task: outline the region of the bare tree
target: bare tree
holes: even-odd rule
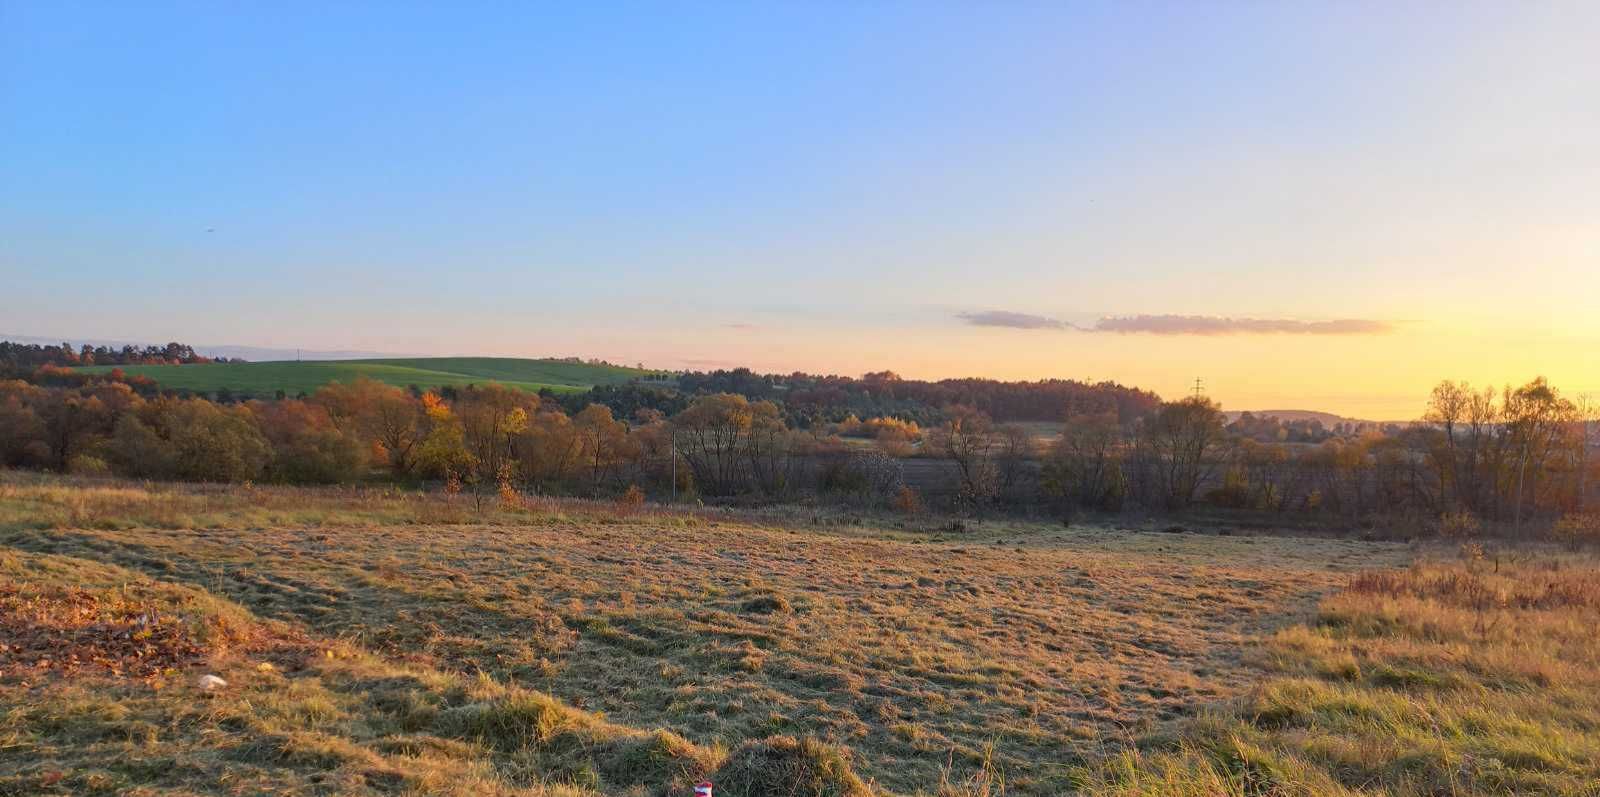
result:
[[[470,482],[476,488],[497,483],[510,468],[516,457],[516,439],[527,430],[530,413],[537,410],[540,402],[538,396],[498,384],[491,384],[462,390],[454,408],[462,426],[464,442],[473,464]]]
[[[1513,531],[1520,534],[1527,493],[1526,484],[1531,465],[1534,482],[1533,486],[1536,496],[1539,479],[1547,459],[1564,433],[1570,430],[1577,412],[1576,406],[1558,393],[1542,376],[1514,391],[1507,389],[1503,403],[1506,420],[1506,431],[1515,460],[1515,491],[1513,499]]]
[[[1465,490],[1467,507],[1481,515],[1488,506],[1489,499],[1484,497],[1485,488],[1483,484],[1490,459],[1498,457],[1497,448],[1494,444],[1495,432],[1501,418],[1501,407],[1497,404],[1493,387],[1486,387],[1483,391],[1469,392],[1465,418],[1466,425],[1464,439],[1466,445]],[[1458,484],[1458,496],[1462,486]]]
[[[609,407],[599,404],[590,404],[572,418],[573,424],[582,442],[582,455],[589,474],[589,492],[598,496],[602,480],[609,476],[622,463],[627,442],[627,425],[614,419]]]
[[[958,468],[960,497],[963,502],[975,505],[985,503],[994,497],[997,483],[994,460],[994,453],[998,441],[992,423],[987,415],[971,407],[955,406],[946,410],[947,419],[932,435],[933,449],[954,462]]]
[[[1211,477],[1222,461],[1227,438],[1224,428],[1224,417],[1219,407],[1207,398],[1196,396],[1181,401],[1164,403],[1145,427],[1139,441],[1148,451],[1148,462],[1156,470],[1158,485],[1167,505],[1174,508],[1191,505],[1200,486]]]
[[[770,401],[751,402],[739,394],[717,394],[697,398],[689,407],[673,417],[671,424],[674,446],[693,471],[695,482],[712,495],[733,494],[754,484],[764,490],[781,493],[789,483],[793,437],[784,425],[778,407]]]
[[[1122,490],[1122,429],[1114,412],[1073,416],[1066,421],[1061,437],[1052,448],[1043,469],[1043,481],[1047,491],[1085,506],[1110,509]]]
[[[1577,449],[1577,470],[1576,511],[1580,513],[1586,511],[1589,486],[1589,472],[1592,466],[1589,454],[1590,449],[1600,445],[1600,400],[1591,395],[1583,395],[1575,401],[1575,434]]]
[[[850,458],[849,467],[858,474],[865,497],[874,503],[885,503],[895,496],[904,484],[903,467],[899,459],[888,454],[878,448],[863,448],[857,450]]]
[[[786,426],[776,405],[767,400],[750,404],[750,423],[745,435],[744,452],[756,488],[769,495],[783,495],[792,487],[796,469],[796,454],[809,437],[803,433],[791,431]]]
[[[996,461],[997,494],[1008,500],[1014,499],[1019,492],[1028,460],[1033,456],[1034,444],[1033,435],[1027,428],[1016,424],[1004,424],[995,428],[996,446]]]
[[[1473,396],[1471,388],[1464,382],[1458,383],[1447,380],[1438,384],[1432,391],[1423,420],[1439,427],[1443,435],[1443,450],[1436,455],[1442,500],[1449,501],[1452,492],[1456,493],[1456,499],[1460,502],[1460,461],[1457,444],[1457,425],[1467,416]]]

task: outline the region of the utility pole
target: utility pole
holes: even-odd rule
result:
[[[1193,390],[1193,394],[1196,399],[1203,397],[1203,381],[1201,377],[1196,377]]]

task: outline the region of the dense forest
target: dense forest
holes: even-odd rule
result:
[[[1013,382],[974,378],[933,381],[905,379],[891,372],[869,373],[860,378],[799,373],[784,375],[762,374],[740,369],[679,373],[671,383],[643,381],[627,385],[600,387],[587,393],[562,397],[563,404],[574,411],[590,403],[604,404],[620,415],[630,415],[640,409],[654,409],[672,415],[684,408],[693,397],[718,394],[740,395],[751,401],[768,401],[778,406],[787,424],[804,429],[857,417],[893,417],[927,426],[943,420],[946,408],[957,406],[974,408],[1000,422],[1061,421],[1076,414],[1112,412],[1126,423],[1147,413],[1161,402],[1154,393],[1107,382],[1093,384],[1064,380]]]

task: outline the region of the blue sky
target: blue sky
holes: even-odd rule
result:
[[[1236,406],[1290,401],[1375,410],[1445,376],[1504,382],[1542,370],[1577,387],[1600,388],[1592,297],[1600,276],[1600,6],[1586,3],[916,3],[115,5],[0,1],[0,278],[0,333],[447,353],[581,354],[674,367],[743,363],[768,369],[1117,378],[1169,392],[1203,374]],[[1383,334],[1105,334],[973,325],[966,318],[995,310],[1090,326],[1103,316],[1173,315],[1311,321],[1363,318],[1393,330]],[[1359,382],[1311,364],[1346,357],[1368,362]],[[1243,359],[1283,372],[1270,380]],[[1440,372],[1413,373],[1426,356]]]

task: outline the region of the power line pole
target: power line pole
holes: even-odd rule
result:
[[[1203,381],[1201,377],[1196,377],[1193,390],[1193,394],[1196,399],[1203,397]]]

